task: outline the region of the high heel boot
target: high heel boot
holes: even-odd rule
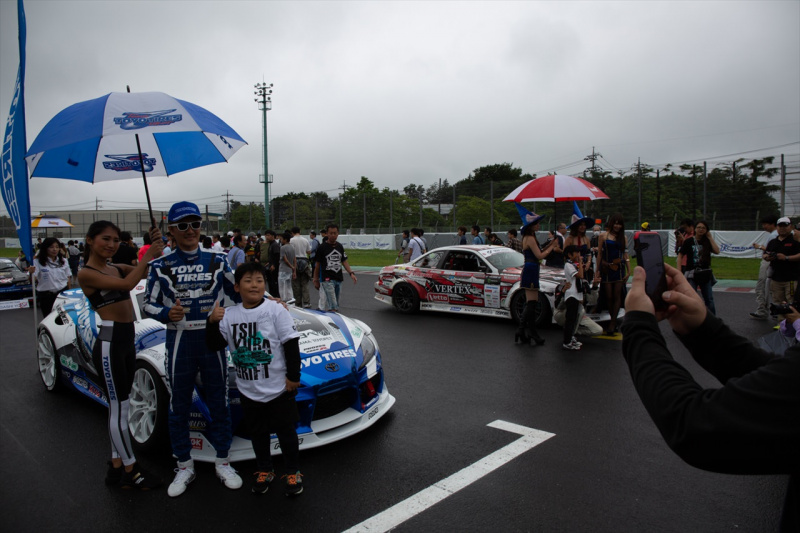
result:
[[[520,319],[518,327],[515,333],[515,337],[514,341],[518,344],[529,344],[529,339],[526,334],[525,308],[526,309],[528,304],[524,304],[527,305],[523,308],[523,312]]]
[[[538,345],[543,345],[546,340],[539,335],[536,329],[536,310],[537,302],[533,301],[528,301],[526,304],[523,316],[524,316],[525,328],[525,334],[529,340],[533,341]]]

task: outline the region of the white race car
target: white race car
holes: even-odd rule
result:
[[[289,306],[300,335],[301,365],[301,386],[296,397],[300,419],[297,430],[301,449],[312,448],[348,437],[371,426],[390,410],[396,400],[386,388],[378,344],[369,327],[363,322],[337,314],[305,310]],[[74,289],[60,293],[52,312],[40,324],[38,330],[38,363],[40,374],[46,389],[71,388],[107,406],[106,394],[91,355],[98,331],[99,317],[90,307],[81,290]],[[166,331],[164,325],[150,318],[143,318],[141,310],[145,288],[143,283],[131,291],[136,316],[135,335],[137,358],[134,382],[130,396],[129,426],[132,438],[141,449],[150,449],[167,439],[167,414],[169,395],[164,372]],[[204,434],[209,415],[198,375],[190,420],[193,459],[213,463],[215,452]],[[230,452],[232,462],[255,458],[243,421],[239,393],[235,383],[235,371],[229,371],[228,382],[234,436]],[[273,435],[273,453],[281,453],[277,440]]]
[[[383,267],[375,284],[375,299],[394,306],[400,312],[411,313],[424,310],[464,314],[473,314],[511,319],[518,324],[525,302],[525,292],[519,285],[524,258],[522,254],[507,247],[482,245],[462,245],[437,248],[408,263]],[[539,327],[545,327],[553,322],[557,286],[564,281],[563,269],[543,266],[540,271],[540,287],[536,322]],[[606,311],[596,314],[586,314],[593,322],[608,322],[610,314]]]

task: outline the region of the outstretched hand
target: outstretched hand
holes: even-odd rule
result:
[[[662,299],[667,303],[668,307],[666,311],[655,312],[653,304],[645,290],[646,271],[641,267],[635,267],[631,288],[625,301],[626,311],[644,311],[655,315],[658,320],[668,319],[672,328],[677,334],[686,335],[701,325],[706,318],[707,310],[702,299],[691,286],[680,271],[670,265],[664,264],[668,290],[662,294]]]

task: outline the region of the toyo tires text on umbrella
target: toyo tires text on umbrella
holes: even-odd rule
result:
[[[597,187],[586,180],[566,175],[546,175],[528,181],[519,186],[506,197],[504,201],[522,202],[533,201],[548,201],[552,202],[567,201],[609,199],[607,195]]]
[[[55,178],[94,182],[143,177],[152,176],[167,176],[197,167],[228,161],[237,150],[247,143],[228,125],[212,113],[197,105],[157,92],[111,93],[101,97],[72,105],[58,113],[42,130],[32,144],[26,156],[31,177]]]
[[[74,227],[74,225],[67,221],[58,217],[47,216],[45,215],[41,215],[31,219],[31,227],[34,228],[65,227]]]

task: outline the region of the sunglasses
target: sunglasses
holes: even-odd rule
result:
[[[194,221],[192,222],[181,222],[173,224],[169,224],[169,227],[173,227],[177,229],[182,232],[187,231],[190,226],[194,230],[200,230],[202,223],[202,221]]]

